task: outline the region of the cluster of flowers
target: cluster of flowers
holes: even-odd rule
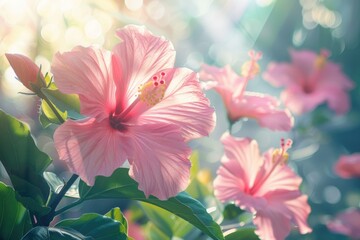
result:
[[[128,26],[116,32],[122,40],[112,51],[93,47],[76,47],[71,52],[58,53],[54,56],[51,70],[56,85],[63,93],[79,95],[81,112],[85,118],[78,120],[69,119],[57,128],[54,134],[54,142],[60,159],[66,163],[70,171],[78,175],[89,185],[93,185],[96,175],[109,176],[127,160],[130,165],[129,175],[139,183],[139,188],[147,196],[152,195],[162,200],[174,196],[188,186],[191,163],[189,157],[191,150],[187,144],[189,140],[209,135],[216,123],[214,110],[202,90],[213,88],[220,94],[224,102],[230,123],[245,117],[256,119],[260,126],[276,130],[289,131],[294,125],[294,118],[291,113],[299,114],[308,112],[325,102],[337,113],[345,113],[349,108],[348,90],[352,88],[352,83],[341,71],[339,66],[327,60],[329,53],[323,50],[319,55],[308,51],[291,51],[292,63],[271,63],[262,77],[275,86],[285,86],[280,98],[287,108],[281,110],[279,99],[269,95],[246,91],[246,86],[259,72],[260,53],[249,51],[250,61],[243,64],[240,77],[228,66],[221,68],[203,65],[199,75],[187,68],[174,68],[175,51],[171,43],[163,38],[155,36],[143,27]],[[281,149],[270,149],[261,156],[257,141],[247,138],[236,138],[225,132],[221,139],[225,152],[214,182],[215,196],[222,202],[232,201],[238,206],[254,214],[253,221],[257,228],[256,232],[261,239],[284,239],[295,224],[303,235],[312,231],[306,220],[311,210],[306,197],[299,189],[302,179],[286,164],[289,157],[287,151],[291,146],[292,140],[280,140]],[[7,54],[7,59],[24,85],[36,93],[43,83],[38,80],[39,68],[27,57],[15,54]],[[342,160],[339,169],[346,173],[346,164],[353,161]],[[359,174],[359,160],[357,160],[357,174]]]

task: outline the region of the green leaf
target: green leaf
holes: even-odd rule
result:
[[[229,204],[225,206],[223,213],[224,219],[229,220],[230,220],[234,219],[238,217],[243,213],[245,212],[245,211],[241,209],[237,206],[234,204]]]
[[[41,227],[39,226],[32,229],[20,240],[91,240],[94,238],[90,237],[84,236],[80,233],[72,229],[65,229],[50,227]]]
[[[146,225],[145,230],[146,235],[148,238],[146,239],[157,240],[167,240],[171,239],[171,237],[167,235],[163,232],[154,224],[150,222],[149,221]]]
[[[61,124],[61,123],[58,118],[50,107],[46,101],[42,100],[41,103],[39,118],[39,120],[42,126],[45,128],[52,124]],[[62,111],[57,107],[53,104],[60,116],[65,120],[67,119],[67,111]]]
[[[83,215],[79,218],[75,219],[67,219],[57,223],[55,227],[64,228],[68,228],[73,229],[77,231],[86,236],[89,236],[95,239],[108,240],[128,240],[127,234],[127,230],[122,223],[118,221],[107,216],[103,216],[99,214],[92,213],[88,213]]]
[[[186,239],[187,234],[193,230],[197,230],[198,235],[200,231],[192,226],[190,223],[178,217],[170,212],[153,205],[146,203],[140,203],[146,215],[154,226],[151,227],[152,229],[156,227],[162,232],[162,235],[166,235],[169,238],[176,237]],[[152,239],[157,239],[156,237]]]
[[[55,173],[51,172],[44,172],[43,175],[49,186],[52,192],[56,193],[57,194],[60,192],[64,185],[64,181],[61,180]],[[66,197],[75,198],[80,198],[78,190],[78,182],[76,181],[68,190],[65,195]]]
[[[166,201],[162,201],[152,196],[146,198],[143,192],[138,189],[138,185],[128,174],[128,169],[119,168],[109,177],[97,176],[94,186],[91,187],[86,185],[87,184],[80,180],[79,189],[80,198],[84,200],[110,198],[116,198],[138,200],[152,204],[169,211],[189,222],[214,239],[224,239],[220,227],[212,218],[201,203],[184,192],[181,193],[174,197],[170,198]]]
[[[244,229],[239,229],[236,231],[227,235],[226,234],[225,240],[259,240],[258,236],[254,233],[254,229],[252,228],[242,228]]]
[[[49,194],[49,188],[42,175],[43,172],[52,161],[48,155],[38,149],[30,133],[29,127],[25,124],[0,110],[0,160],[4,166],[10,178],[16,192],[17,199],[28,209],[34,212],[42,214],[46,214],[50,209],[45,206],[46,201]]]
[[[80,114],[80,101],[78,95],[74,94],[65,94],[59,91],[55,85],[54,83],[51,83],[49,88],[42,88],[41,90],[44,95],[61,111],[63,112],[67,112],[67,114],[70,118],[75,119],[81,119],[85,117]]]
[[[121,223],[120,227],[120,231],[126,233],[127,233],[128,226],[126,218],[125,218],[120,209],[121,208],[117,208],[119,207],[111,209],[108,213],[107,213],[103,216],[106,216],[117,221]]]
[[[29,214],[27,210],[23,206],[23,205],[16,200],[14,191],[11,187],[7,186],[0,181],[0,239],[7,240],[20,239],[31,227]]]

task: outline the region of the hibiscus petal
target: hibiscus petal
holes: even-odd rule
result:
[[[188,69],[181,68],[171,70],[172,78],[165,92],[164,99],[140,115],[138,121],[145,124],[160,122],[175,124],[181,127],[181,131],[186,139],[190,139],[208,135],[213,129],[215,125],[215,118],[214,109],[210,107],[210,103],[201,90],[199,82],[196,73]]]
[[[281,63],[277,63],[273,62],[268,65],[268,66],[266,71],[262,74],[263,79],[267,81],[276,87],[280,87],[284,86],[287,87],[300,84],[303,82],[304,76],[302,72],[297,68],[291,65],[292,64]]]
[[[65,161],[71,172],[79,175],[81,179],[89,185],[93,185],[96,176],[100,175],[107,176],[111,175],[113,171],[122,165],[126,159],[125,153],[122,147],[123,145],[123,140],[119,132],[111,128],[107,120],[100,122],[96,121],[94,118],[77,121],[69,120],[57,128],[54,134],[54,141],[60,160]]]
[[[278,108],[280,102],[275,98],[268,95],[251,92],[245,92],[244,96],[237,102],[233,103],[229,108],[229,114],[232,119],[238,119],[242,117],[246,117],[253,118],[257,120],[260,126],[269,128],[270,129],[275,130],[290,131],[294,124],[294,120],[292,116],[288,110],[282,110]]]
[[[307,78],[311,76],[311,74],[313,74],[315,67],[315,62],[316,60],[319,55],[311,51],[305,50],[299,51],[293,50],[289,50],[292,61],[292,64],[301,71],[304,75],[303,77]]]
[[[265,197],[268,201],[269,206],[268,207],[276,211],[285,215],[292,221],[302,234],[310,233],[312,230],[307,223],[307,219],[311,211],[311,209],[307,201],[307,195],[302,195],[299,190],[290,191],[286,190],[280,190],[276,189],[276,190],[268,192]]]
[[[284,214],[273,209],[269,207],[268,208],[257,212],[253,221],[257,228],[255,232],[259,237],[260,239],[267,240],[283,240],[289,233],[291,229],[290,219]]]
[[[70,94],[74,93],[80,96],[81,114],[91,117],[95,117],[100,121],[108,117],[110,112],[114,110],[116,102],[115,95],[116,86],[115,86],[112,74],[111,63],[111,53],[105,50],[97,49],[93,47],[83,48],[85,47],[76,47],[71,52],[57,53],[54,58],[51,69],[57,86],[62,92]]]
[[[248,138],[237,138],[233,137],[227,132],[220,138],[223,144],[226,157],[229,158],[229,162],[232,162],[233,164],[229,170],[232,171],[235,176],[240,176],[239,178],[243,179],[245,185],[245,189],[250,189],[253,185],[258,171],[260,167],[263,163],[263,160],[260,154],[258,145],[256,141]]]
[[[123,95],[123,99],[129,99],[136,95],[139,86],[147,81],[157,72],[163,69],[174,67],[175,57],[175,51],[171,42],[162,37],[155,36],[144,27],[129,25],[117,31],[117,35],[124,41],[114,47],[113,51],[114,55],[117,59],[118,63],[122,69],[122,79],[116,83],[119,89],[127,89],[127,93]]]
[[[249,191],[249,187],[245,185],[244,180],[244,172],[240,165],[238,161],[234,161],[234,159],[230,159],[225,156],[221,159],[222,165],[217,172],[217,176],[214,180],[214,196],[222,202],[235,201],[235,204],[241,208],[253,212],[257,209],[260,209],[266,206],[266,201],[262,198],[257,198],[250,195],[244,192]]]
[[[188,186],[191,163],[188,158],[190,154],[190,149],[184,141],[184,139],[180,133],[180,129],[175,125],[159,123],[155,124],[142,125],[129,127],[129,136],[126,150],[128,155],[128,159],[131,165],[129,173],[131,177],[135,179],[139,184],[139,189],[143,191],[146,196],[152,195],[162,200],[169,198],[184,190]]]
[[[302,179],[293,172],[291,168],[286,165],[278,164],[272,171],[272,166],[274,163],[272,158],[272,154],[264,154],[264,160],[266,164],[262,171],[258,175],[254,184],[257,187],[253,190],[255,196],[265,196],[268,192],[276,190],[284,190],[291,191],[299,189]]]

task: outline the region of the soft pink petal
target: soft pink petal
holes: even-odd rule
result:
[[[253,118],[257,120],[260,126],[275,130],[289,131],[293,127],[294,121],[293,117],[288,110],[282,110],[278,108],[279,104],[278,100],[273,97],[268,95],[250,92],[245,92],[244,96],[237,102],[233,102],[231,106],[229,106],[229,114],[230,118],[234,120],[242,117],[246,117]]]
[[[340,65],[332,62],[328,61],[322,70],[319,76],[318,83],[318,87],[323,88],[321,87],[331,86],[336,87],[343,90],[349,90],[353,88],[354,86],[354,82],[353,82],[343,73],[341,68]]]
[[[284,103],[287,108],[292,112],[296,114],[300,114],[312,111],[313,110],[319,105],[324,102],[325,102],[326,98],[321,92],[319,92],[305,93],[301,88],[297,87],[293,87],[284,90],[281,95],[281,99]]]
[[[54,134],[54,141],[60,160],[65,161],[70,171],[79,175],[81,179],[89,185],[93,185],[96,176],[100,175],[107,176],[111,175],[113,171],[122,165],[126,159],[125,153],[123,147],[124,141],[119,132],[111,128],[107,119],[100,122],[97,121],[93,118],[80,121],[76,121],[68,120],[57,128]]]
[[[139,189],[143,191],[146,196],[152,195],[162,200],[169,198],[184,190],[188,186],[191,163],[188,158],[190,154],[190,149],[185,143],[178,126],[161,123],[155,124],[129,127],[129,136],[126,151],[128,155],[128,159],[131,165],[129,175],[139,183]]]
[[[350,109],[350,99],[349,95],[346,91],[341,89],[337,87],[329,87],[331,86],[324,88],[323,87],[322,92],[325,97],[330,109],[334,110],[337,114],[343,114],[347,113]]]
[[[350,208],[345,211],[341,212],[337,214],[336,218],[332,220],[327,223],[327,226],[331,231],[343,234],[355,239],[359,239],[360,237],[360,209],[356,208]]]
[[[150,124],[160,122],[174,124],[180,127],[186,139],[190,139],[208,135],[213,129],[215,125],[215,118],[214,109],[210,106],[210,102],[205,96],[201,89],[196,73],[188,69],[182,68],[177,69],[173,69],[172,78],[167,88],[163,99],[158,103],[146,111],[138,118],[138,122]]]
[[[140,84],[146,82],[156,73],[163,69],[171,68],[174,66],[175,58],[175,51],[171,42],[162,37],[155,36],[144,27],[129,25],[117,31],[117,35],[124,41],[116,45],[113,51],[117,63],[121,66],[122,72],[122,78],[118,79],[116,83],[120,92],[116,95],[122,95],[124,99],[130,99],[134,97]],[[125,93],[123,89],[127,89]]]
[[[290,233],[291,227],[290,223],[294,223],[299,229],[300,233],[304,234],[311,232],[311,228],[307,225],[307,219],[311,209],[307,202],[307,197],[297,190],[291,191],[285,190],[278,190],[278,189],[267,193],[264,197],[268,200],[268,206],[264,209],[258,211],[254,220],[254,223],[259,229],[255,232],[264,239],[283,239]]]
[[[295,174],[287,165],[283,164],[278,164],[273,169],[274,162],[277,159],[272,159],[272,154],[264,154],[264,160],[266,164],[262,169],[257,176],[254,184],[253,191],[254,196],[265,196],[268,192],[276,190],[282,190],[291,191],[298,190],[301,183],[302,179]]]
[[[306,50],[297,51],[295,50],[289,50],[292,61],[292,65],[297,68],[302,72],[304,78],[307,78],[314,73],[315,67],[315,62],[317,58],[319,55],[314,52]]]
[[[291,223],[289,218],[281,212],[277,211],[271,208],[268,208],[257,212],[255,217],[253,221],[257,228],[255,232],[259,237],[260,239],[265,240],[283,240],[289,233],[291,229]]]
[[[244,87],[244,81],[242,81],[241,77],[236,74],[229,65],[224,66],[226,67],[220,68],[203,64],[201,67],[200,75],[200,79],[203,81],[207,82],[208,81],[213,82],[211,81],[217,82],[215,89],[220,93],[218,94],[222,95],[221,90],[224,89],[232,90],[234,92],[238,89],[243,89]]]
[[[356,154],[348,155],[342,155],[337,162],[334,167],[336,173],[340,176],[344,178],[359,177],[360,177],[360,153],[354,153]]]
[[[262,74],[263,79],[267,81],[276,87],[280,87],[284,86],[287,87],[300,84],[304,81],[304,74],[297,68],[290,64],[284,63],[277,63],[273,62],[268,64],[268,66],[266,71]]]
[[[111,64],[111,52],[93,47],[83,48],[85,47],[76,47],[71,52],[57,53],[54,58],[51,69],[57,86],[62,92],[70,94],[79,94],[80,99],[81,113],[87,116],[96,118],[100,121],[108,117],[110,112],[114,111],[116,102],[115,93],[116,88],[114,82]]]
[[[24,85],[26,87],[30,90],[33,91],[31,84],[36,84],[37,82],[37,78],[40,70],[39,68],[32,60],[25,56],[20,54],[5,54],[6,57],[18,78]],[[43,77],[42,73],[40,73],[40,77],[44,78]]]
[[[224,146],[225,156],[229,158],[229,162],[235,162],[233,163],[239,167],[232,169],[233,174],[239,176],[243,179],[245,187],[245,191],[253,186],[257,173],[263,163],[263,160],[260,154],[258,145],[256,141],[248,138],[237,138],[233,137],[227,132],[220,138]]]

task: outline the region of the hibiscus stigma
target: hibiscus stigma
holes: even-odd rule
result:
[[[285,141],[282,137],[281,142],[281,150],[280,148],[274,149],[274,151],[272,153],[272,159],[273,163],[278,164],[287,164],[289,158],[289,154],[287,152],[288,149],[291,148],[292,144],[292,140],[291,139],[287,139],[285,144]]]

